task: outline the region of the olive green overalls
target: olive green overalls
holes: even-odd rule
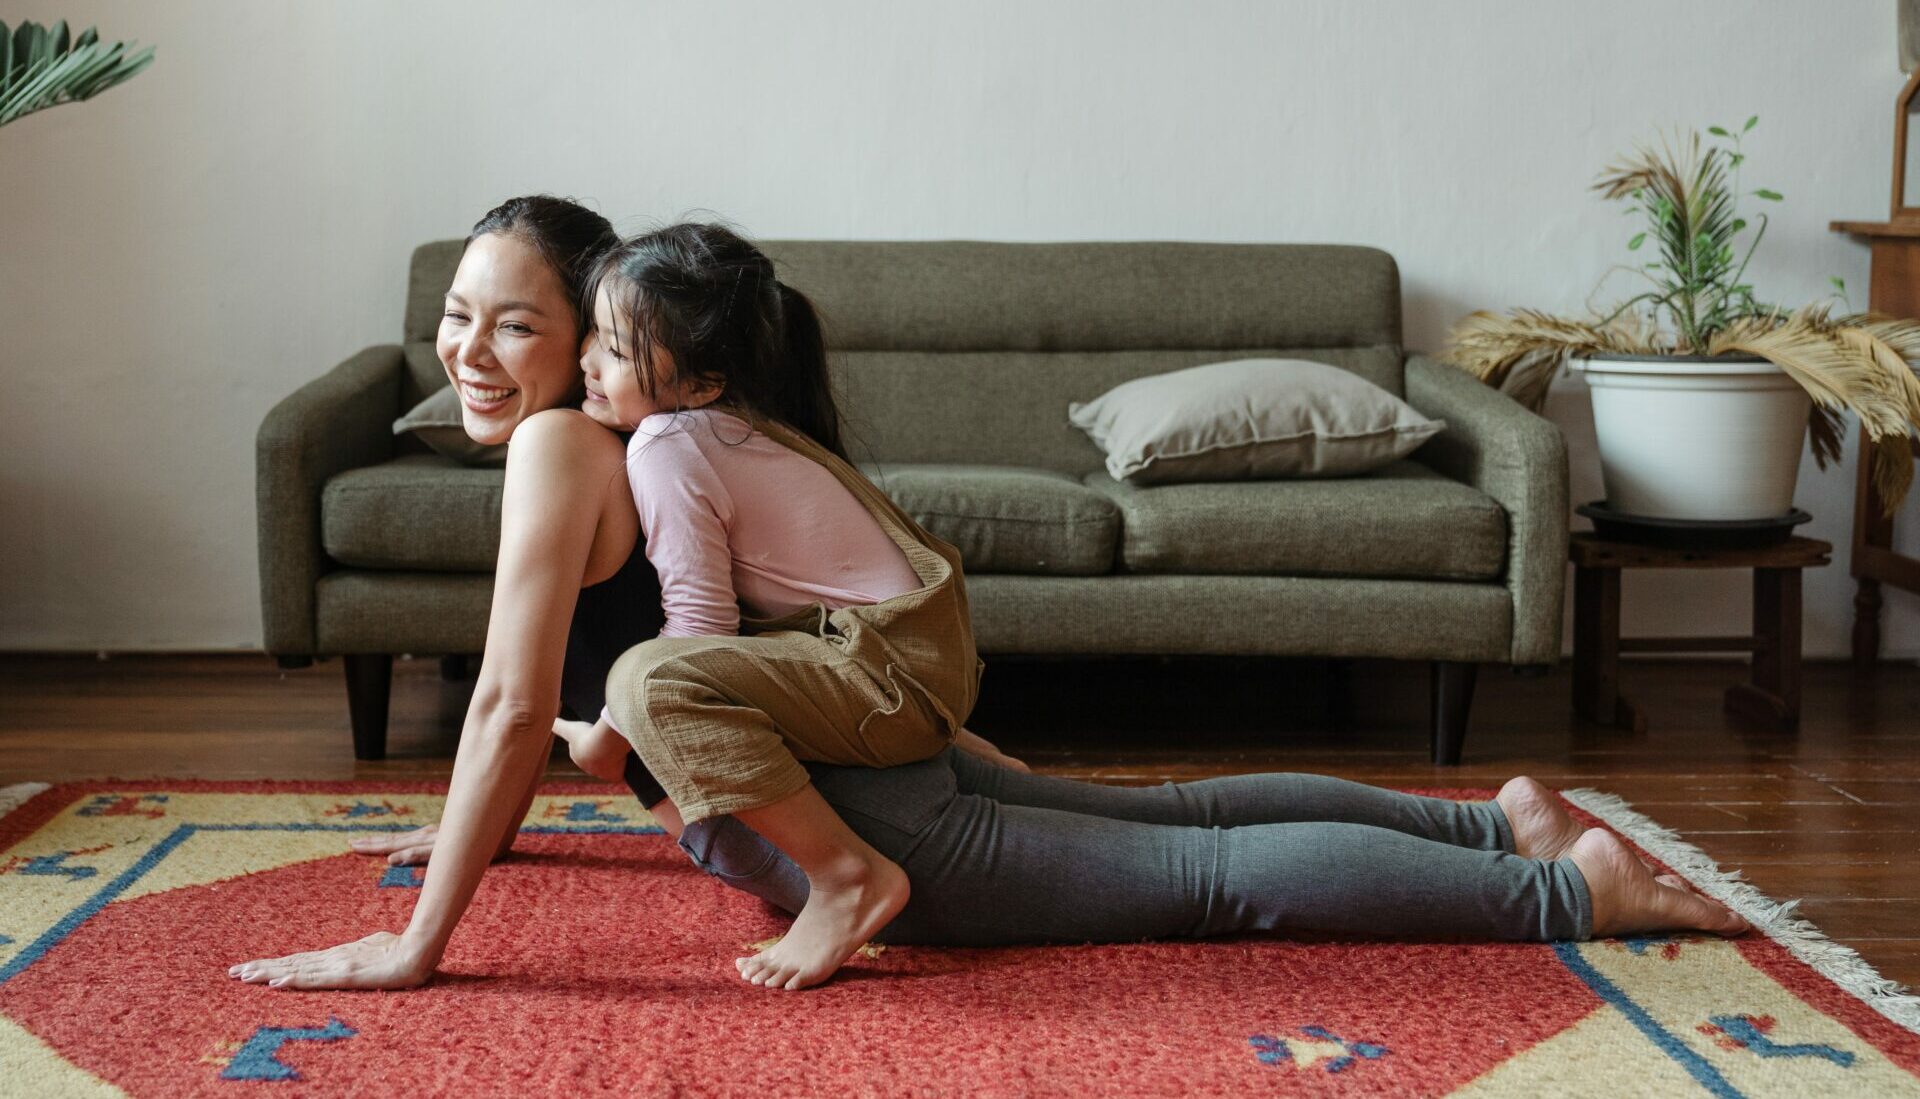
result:
[[[946,749],[973,709],[984,664],[977,658],[959,552],[927,532],[853,467],[806,436],[775,421],[755,417],[752,425],[775,441],[825,466],[862,503],[905,554],[923,587],[879,602],[829,611],[819,602],[771,619],[742,616],[741,635],[650,639],[627,651],[610,671],[606,701],[616,724],[675,803],[685,822],[771,805],[805,788],[810,778],[798,760],[882,768],[927,759]]]

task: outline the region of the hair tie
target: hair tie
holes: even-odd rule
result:
[[[729,318],[733,307],[734,301],[738,294],[744,273],[744,269],[736,268],[733,280],[724,303],[721,320],[722,324]]]

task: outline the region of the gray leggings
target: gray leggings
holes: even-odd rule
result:
[[[930,761],[883,769],[807,765],[816,787],[856,833],[906,870],[913,892],[906,909],[877,936],[889,943],[983,946],[1033,942],[1108,942],[1262,931],[1543,941],[1590,938],[1593,911],[1585,880],[1571,861],[1517,857],[1506,816],[1494,802],[1464,803],[1404,794],[1324,776],[1285,773],[1230,777],[1145,788],[1116,787],[1013,772],[951,748]],[[788,912],[798,912],[808,893],[806,877],[796,866],[735,818],[717,816],[688,827],[679,844],[705,871]]]

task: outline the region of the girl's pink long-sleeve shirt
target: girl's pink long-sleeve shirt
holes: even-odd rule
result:
[[[628,445],[626,468],[646,543],[645,552],[660,576],[666,623],[659,636],[676,637],[738,634],[742,607],[755,616],[776,616],[819,601],[831,609],[878,602],[923,586],[904,553],[863,505],[827,468],[767,437],[736,416],[710,408],[651,415],[641,422]]]

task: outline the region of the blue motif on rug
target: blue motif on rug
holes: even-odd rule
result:
[[[248,1039],[219,1075],[224,1080],[298,1080],[303,1078],[295,1069],[278,1060],[277,1054],[282,1045],[290,1041],[336,1041],[355,1036],[356,1032],[331,1015],[325,1028],[286,1028],[262,1026]]]
[[[424,880],[424,868],[415,866],[389,866],[376,885],[380,888],[406,888],[417,889],[422,888]]]
[[[352,819],[374,818],[388,816],[411,816],[414,810],[408,806],[396,806],[389,800],[383,799],[379,804],[372,804],[360,799],[350,804],[336,804],[324,812],[325,816]]]
[[[1745,1050],[1763,1058],[1794,1058],[1817,1057],[1844,1068],[1851,1067],[1856,1058],[1856,1054],[1827,1045],[1810,1043],[1792,1044],[1776,1043],[1769,1035],[1778,1023],[1774,1017],[1741,1014],[1711,1016],[1709,1023],[1698,1025],[1699,1032],[1713,1039],[1722,1049]]]
[[[622,814],[605,812],[605,806],[611,803],[604,800],[598,801],[575,801],[564,806],[554,805],[548,808],[546,816],[559,818],[569,822],[624,822],[630,819]]]
[[[1360,1060],[1377,1060],[1391,1051],[1386,1046],[1367,1042],[1351,1042],[1336,1035],[1323,1027],[1310,1025],[1298,1028],[1298,1033],[1304,1037],[1318,1041],[1335,1043],[1345,1050],[1344,1054],[1330,1058],[1323,1066],[1328,1073],[1341,1073]],[[1265,1064],[1275,1065],[1295,1061],[1295,1055],[1287,1040],[1267,1035],[1252,1035],[1248,1040],[1259,1061]]]
[[[86,806],[78,809],[76,815],[88,817],[113,816],[131,816],[135,815],[156,819],[165,816],[165,810],[144,807],[148,804],[165,804],[169,799],[168,795],[152,794],[133,796],[109,794],[96,795]]]
[[[0,863],[0,874],[10,873],[31,876],[64,877],[70,880],[82,880],[98,875],[98,868],[86,866],[67,865],[66,860],[73,857],[94,854],[108,849],[111,845],[65,851],[52,854],[28,857],[17,856]]]

